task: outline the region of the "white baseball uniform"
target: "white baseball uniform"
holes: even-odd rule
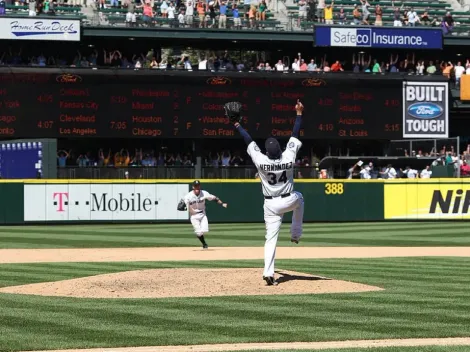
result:
[[[198,237],[202,236],[209,231],[209,227],[205,209],[206,207],[205,202],[206,200],[211,201],[215,200],[217,197],[204,190],[201,190],[198,196],[192,191],[190,192],[184,197],[184,201],[189,211],[191,224],[193,225],[194,231]]]
[[[286,149],[282,154],[280,159],[274,160],[262,153],[257,145],[254,141],[249,144],[247,151],[257,168],[262,185],[262,190],[265,197],[264,208],[264,217],[266,228],[266,240],[264,250],[265,264],[263,277],[274,277],[274,268],[276,247],[282,221],[283,215],[288,212],[293,211],[291,230],[291,238],[295,240],[300,239],[302,232],[302,228],[304,208],[304,202],[302,194],[294,191],[294,166],[297,154],[302,144],[297,138],[291,137],[288,142]]]

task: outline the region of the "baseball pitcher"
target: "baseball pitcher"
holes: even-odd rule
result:
[[[204,249],[209,248],[204,237],[205,233],[209,232],[208,217],[207,219],[205,201],[216,201],[226,209],[228,204],[223,202],[217,197],[204,190],[201,190],[201,182],[197,180],[192,183],[193,190],[186,195],[178,204],[178,210],[183,211],[189,210],[191,224],[192,224],[196,235],[202,244]]]
[[[263,278],[268,285],[277,285],[274,276],[274,270],[276,247],[283,216],[287,212],[293,212],[291,230],[291,242],[298,244],[302,233],[302,228],[304,208],[304,201],[301,193],[294,191],[294,166],[297,154],[302,145],[298,138],[300,131],[303,110],[304,108],[301,102],[297,101],[295,108],[297,115],[291,137],[288,142],[286,149],[282,151],[279,143],[275,138],[269,137],[265,143],[266,154],[263,154],[246,130],[240,125],[242,103],[232,102],[225,104],[225,113],[244,139],[248,146],[247,151],[257,169],[262,185],[262,191],[265,199],[264,204],[264,217],[266,228],[264,255],[265,264]]]

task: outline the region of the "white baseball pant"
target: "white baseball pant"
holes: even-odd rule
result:
[[[264,251],[265,264],[263,276],[268,277],[273,277],[275,271],[274,267],[277,242],[284,214],[293,210],[291,229],[291,239],[299,240],[302,235],[302,231],[304,208],[304,200],[302,194],[299,192],[292,192],[290,196],[284,198],[278,197],[270,199],[265,199],[264,206],[264,216],[266,228],[265,244]]]
[[[190,219],[191,223],[193,226],[195,234],[199,237],[203,236],[205,232],[206,233],[209,232],[209,228],[208,221],[206,214],[203,212],[204,213],[200,213],[192,215],[191,215]]]

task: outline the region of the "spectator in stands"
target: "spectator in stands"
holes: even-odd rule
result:
[[[331,71],[334,72],[340,72],[344,71],[344,70],[340,62],[340,61],[337,60],[331,67]]]
[[[168,16],[167,11],[169,6],[168,5],[166,0],[163,0],[160,6],[160,10],[162,18],[167,18]]]
[[[76,161],[77,165],[80,167],[85,167],[89,165],[89,159],[87,155],[85,154],[80,154]]]
[[[219,11],[219,28],[226,28],[227,18],[227,6],[224,0],[220,2]]]
[[[454,67],[455,75],[455,80],[457,87],[460,83],[460,81],[462,76],[465,72],[465,68],[462,66],[461,61],[458,61],[456,66]]]
[[[244,161],[242,157],[241,157],[239,152],[235,152],[234,155],[230,161],[230,163],[231,165],[236,167],[242,165]]]
[[[295,58],[294,61],[291,66],[293,72],[297,72],[301,70],[300,69],[299,59]],[[300,54],[299,52],[299,56],[300,58]]]
[[[382,18],[383,12],[383,11],[380,5],[378,4],[377,3],[375,10],[375,17],[376,15],[375,22],[375,26],[382,26],[383,24]]]
[[[431,20],[428,14],[428,11],[425,11],[421,17],[419,22],[425,26],[430,26],[432,21]]]
[[[66,167],[67,160],[69,159],[70,155],[66,150],[59,150],[57,154],[58,166],[59,167],[64,168],[62,167]]]
[[[36,16],[37,13],[36,2],[35,0],[30,0],[29,3],[29,16],[33,17]]]
[[[428,164],[425,168],[425,169],[422,170],[420,174],[420,178],[425,179],[431,178],[432,172],[429,165]]]
[[[302,21],[305,21],[307,16],[307,4],[305,0],[300,0],[298,3],[299,8],[298,9],[298,24],[296,25],[300,26]]]
[[[370,173],[371,169],[367,164],[366,166],[362,165],[359,174],[361,179],[371,179],[371,175]]]
[[[333,15],[334,1],[332,1],[332,3],[327,5],[324,10],[324,15],[325,23],[331,25],[333,24]]]
[[[422,75],[424,74],[425,64],[424,66],[424,62],[422,59],[420,62],[419,60],[416,66],[416,74],[418,75]]]
[[[361,0],[362,12],[362,24],[367,25],[369,25],[369,22],[370,12],[368,8],[370,5],[367,0]]]
[[[251,6],[251,0],[244,0],[243,3],[243,8],[246,20],[247,19],[249,18],[249,13]]]
[[[324,23],[324,10],[326,6],[325,5],[325,0],[318,0],[316,8],[316,12],[317,18],[319,23]]]
[[[135,6],[136,8],[135,1],[133,0],[126,0],[125,3],[125,7],[127,7],[126,22],[126,26],[131,27],[135,27],[136,25],[136,19]]]
[[[0,16],[5,15],[6,13],[6,5],[5,0],[0,0]]]
[[[209,4],[208,10],[209,12],[209,17],[208,28],[213,28],[215,25],[217,16],[215,10],[214,3],[212,0]]]
[[[442,75],[450,79],[451,75],[451,71],[453,68],[453,66],[451,62],[449,60],[447,63],[443,61],[442,61],[441,65]]]
[[[279,72],[283,72],[284,70],[284,65],[282,61],[283,60],[278,60],[278,61],[275,65],[275,70]]]
[[[360,167],[361,163],[361,161],[358,161],[357,163],[352,166],[352,167],[348,169],[347,178],[348,179],[352,179],[353,177],[357,177],[359,175],[359,171],[358,171]]]
[[[466,74],[469,75],[470,75],[470,60],[467,59],[466,64]]]
[[[402,26],[401,15],[401,11],[403,8],[403,3],[401,8],[395,7],[394,10],[393,14],[394,22],[394,26],[396,27],[400,27]]]
[[[262,0],[260,4],[258,9],[259,19],[261,21],[265,21],[266,19],[266,12],[268,7],[266,1],[267,0]]]
[[[426,69],[427,74],[431,75],[435,73],[436,71],[436,67],[433,62],[434,61],[430,61],[428,67]]]
[[[311,60],[307,67],[307,71],[309,72],[313,72],[317,71],[317,65],[315,63],[314,59],[311,59]]]
[[[381,177],[385,179],[393,179],[397,177],[397,173],[395,169],[393,168],[391,164],[388,164],[384,171],[380,172]]]
[[[400,170],[406,177],[407,178],[413,179],[417,178],[418,174],[418,171],[414,169],[410,168],[410,166],[407,166],[405,170],[400,169]]]
[[[449,13],[448,11],[443,19],[442,24],[443,34],[446,35],[451,34],[454,26],[454,21],[452,16],[450,12]]]
[[[461,177],[469,177],[470,175],[470,166],[466,160],[465,159],[460,167],[460,173]]]
[[[176,24],[176,8],[173,2],[170,2],[170,4],[167,10],[167,15],[170,23],[170,27],[174,27]]]
[[[306,72],[307,70],[307,65],[304,60],[305,59],[301,59],[300,61],[299,70],[302,72]]]
[[[143,4],[143,9],[142,11],[143,15],[142,17],[144,24],[148,25],[146,26],[151,26],[153,21],[154,16],[154,12],[152,7],[151,6],[150,1],[146,1],[144,5]]]
[[[238,8],[236,3],[234,3],[232,9],[232,14],[234,26],[235,29],[241,29],[241,20]],[[264,16],[264,13],[263,14]]]
[[[256,6],[254,5],[253,4],[250,8],[248,15],[249,19],[249,24],[250,28],[254,28],[256,27],[255,24],[256,12],[257,14]]]
[[[337,15],[338,19],[338,24],[343,25],[345,25],[347,22],[347,16],[343,6],[341,6],[339,11]]]
[[[205,18],[206,6],[203,0],[199,0],[197,4],[196,9],[198,14],[199,22],[199,26],[200,28],[204,28],[205,26]]]
[[[361,14],[360,12],[357,4],[354,5],[353,14],[353,21],[354,25],[359,25],[361,22]]]
[[[416,12],[415,12],[413,7],[410,9],[411,10],[407,12],[408,26],[412,26],[412,27],[416,26],[416,23],[419,23],[419,18]]]
[[[185,20],[186,24],[190,27],[192,27],[193,23],[194,13],[194,4],[192,0],[188,0],[186,3],[185,8],[186,6],[185,15]]]
[[[372,72],[375,73],[382,73],[382,69],[381,66],[375,58],[373,61]]]

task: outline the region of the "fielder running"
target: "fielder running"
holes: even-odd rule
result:
[[[191,224],[192,224],[196,235],[202,244],[204,249],[209,248],[204,237],[205,233],[209,232],[208,217],[207,219],[205,201],[216,201],[225,208],[227,208],[227,203],[224,203],[217,197],[204,190],[201,190],[201,186],[200,181],[197,180],[192,183],[193,190],[186,195],[178,204],[178,210],[184,211],[189,210]]]
[[[257,169],[261,180],[264,199],[264,217],[266,228],[264,255],[264,267],[263,278],[268,285],[277,285],[274,276],[274,270],[276,247],[283,216],[287,212],[293,212],[291,230],[291,242],[298,243],[302,235],[302,228],[304,208],[304,202],[302,194],[294,191],[294,166],[297,154],[302,145],[298,138],[300,131],[303,109],[303,104],[299,100],[295,106],[297,115],[291,137],[284,152],[282,151],[278,141],[270,136],[265,142],[266,154],[263,154],[247,132],[240,124],[242,105],[237,102],[225,103],[225,113],[244,139],[248,146],[247,151]]]

